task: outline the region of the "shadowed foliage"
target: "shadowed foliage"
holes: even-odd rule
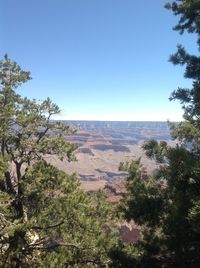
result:
[[[141,226],[141,238],[132,249],[140,251],[140,255],[135,255],[136,267],[199,267],[200,259],[200,230],[199,226],[200,214],[200,103],[200,59],[199,55],[190,55],[183,46],[178,45],[176,53],[170,56],[170,60],[173,64],[184,66],[185,70],[184,77],[192,80],[192,88],[179,88],[172,93],[170,100],[179,100],[182,105],[184,113],[184,121],[176,124],[170,124],[173,139],[177,139],[177,146],[171,147],[165,142],[158,142],[155,140],[151,140],[145,143],[143,147],[148,157],[155,160],[160,166],[155,175],[151,176],[145,180],[141,177],[143,168],[139,160],[128,163],[121,164],[121,168],[126,169],[129,173],[126,183],[126,187],[127,191],[124,195],[124,199],[121,206],[125,219],[134,221]],[[179,23],[173,28],[182,34],[186,31],[197,35],[197,45],[200,50],[200,0],[179,0],[166,4],[166,8],[171,9],[175,16],[179,16]]]

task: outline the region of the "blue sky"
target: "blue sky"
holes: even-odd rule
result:
[[[168,62],[169,55],[176,51],[176,43],[182,43],[190,52],[195,52],[195,37],[188,35],[179,36],[177,32],[172,31],[172,27],[176,24],[178,18],[174,17],[172,13],[163,8],[165,1],[159,0],[146,0],[140,1],[126,0],[0,0],[1,7],[0,14],[1,58],[6,52],[25,69],[31,71],[33,79],[19,89],[20,94],[41,100],[48,96],[59,105],[62,111],[59,118],[66,119],[111,120],[181,120],[182,111],[178,102],[170,102],[168,98],[171,92],[179,86],[190,86],[191,81],[183,79],[184,68],[176,67]]]

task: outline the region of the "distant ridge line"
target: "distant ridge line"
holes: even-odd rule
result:
[[[90,123],[95,122],[104,122],[108,123],[106,122],[113,123],[111,122],[116,123],[114,122],[119,123],[164,123],[168,124],[169,122],[172,123],[179,123],[182,121],[158,121],[154,120],[150,121],[138,121],[132,120],[134,121],[127,120],[129,121],[119,120],[68,120],[62,119],[56,120],[58,119],[54,119],[50,121],[52,121],[70,122],[92,122]]]

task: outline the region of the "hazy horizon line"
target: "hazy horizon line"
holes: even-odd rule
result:
[[[52,121],[75,121],[90,122],[155,122],[168,123],[169,122],[174,123],[178,123],[182,121],[178,121],[164,120],[103,120],[95,119],[97,120],[91,119],[52,119]]]

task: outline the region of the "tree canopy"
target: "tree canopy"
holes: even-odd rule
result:
[[[65,158],[71,161],[75,159],[73,153],[77,147],[67,141],[66,136],[75,132],[67,125],[52,120],[52,116],[59,113],[59,107],[48,98],[41,102],[23,97],[16,93],[19,86],[31,79],[30,72],[23,71],[18,64],[5,55],[4,59],[0,61],[0,184],[0,267],[6,267],[101,267],[105,267],[112,264],[108,251],[117,244],[117,235],[113,227],[113,217],[112,210],[105,200],[103,193],[99,192],[93,196],[89,196],[79,188],[80,183],[75,174],[68,175],[45,161],[45,156],[56,154],[61,160]]]
[[[141,238],[135,246],[139,250],[141,254],[137,259],[138,267],[198,267],[200,260],[200,230],[199,226],[200,218],[200,59],[199,55],[192,55],[188,53],[182,45],[178,45],[177,52],[170,56],[170,60],[173,64],[178,65],[185,66],[184,78],[192,79],[192,88],[179,88],[172,93],[170,100],[177,100],[181,103],[184,113],[184,121],[176,124],[171,124],[172,137],[177,140],[177,145],[173,148],[165,142],[153,140],[146,142],[143,146],[147,156],[155,160],[161,166],[155,175],[151,175],[147,180],[142,179],[142,172],[143,168],[140,160],[134,161],[121,167],[126,169],[129,173],[126,183],[127,190],[122,205],[124,216],[127,220],[133,220],[141,226]],[[197,35],[197,45],[200,50],[200,0],[179,0],[166,4],[166,8],[172,11],[174,15],[179,16],[179,20],[174,29],[182,34],[186,31]]]

